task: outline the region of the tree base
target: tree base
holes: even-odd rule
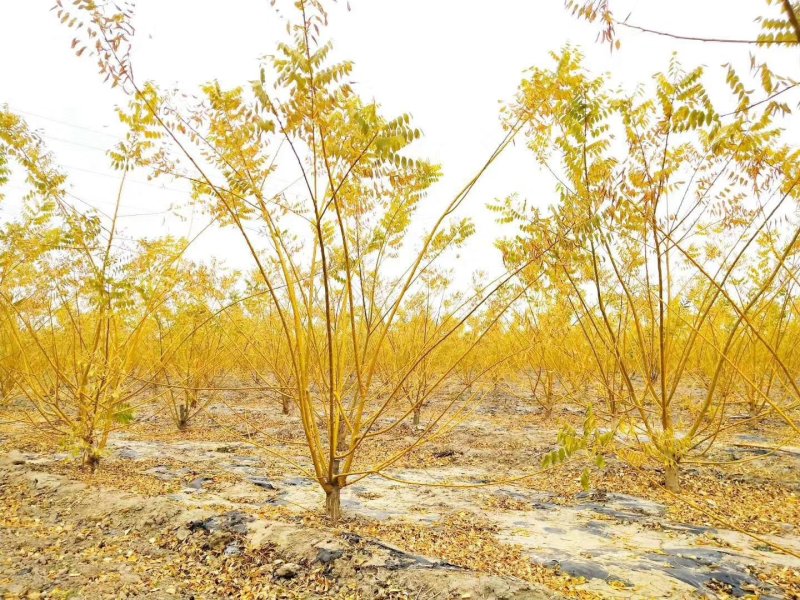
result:
[[[334,487],[326,491],[326,513],[333,524],[336,524],[339,520],[341,516],[341,506],[340,493],[341,489],[338,487]]]
[[[672,463],[665,466],[664,483],[666,489],[675,493],[680,492],[679,468],[677,464]]]
[[[84,452],[82,464],[83,468],[87,470],[93,474],[99,466],[100,461],[100,457],[94,449]]]

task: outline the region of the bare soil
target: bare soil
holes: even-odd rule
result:
[[[224,598],[427,598],[591,598],[800,597],[800,514],[800,449],[788,445],[775,453],[764,449],[782,430],[778,423],[764,420],[744,433],[723,436],[702,464],[686,465],[682,472],[683,493],[676,497],[663,490],[659,468],[611,456],[605,469],[592,468],[590,492],[582,491],[580,476],[587,463],[579,457],[553,470],[540,470],[541,457],[554,448],[559,427],[580,424],[579,410],[569,408],[546,418],[531,408],[499,400],[476,411],[465,423],[401,460],[384,474],[364,478],[342,491],[344,520],[332,527],[321,514],[324,497],[319,487],[270,452],[276,451],[306,467],[297,417],[250,397],[213,405],[184,431],[177,431],[164,413],[143,413],[132,427],[114,434],[97,474],[82,472],[74,458],[23,427],[8,423],[0,432],[0,492],[4,509],[0,519],[0,598]],[[364,464],[377,461],[415,438],[415,429],[403,423],[392,439],[368,448]],[[526,475],[512,484],[495,482]]]

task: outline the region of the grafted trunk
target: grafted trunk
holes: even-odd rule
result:
[[[194,393],[188,389],[183,389],[183,406],[189,408],[193,408],[196,404],[196,393]]]
[[[545,379],[545,415],[547,418],[551,417],[553,409],[555,403],[554,399],[553,386],[553,379],[551,371],[547,369]]]
[[[189,416],[189,408],[185,405],[180,405],[178,408],[178,426],[179,430],[184,430],[188,424]]]
[[[676,462],[669,462],[665,467],[664,483],[667,490],[677,493],[680,491],[679,466]]]
[[[99,451],[98,449],[91,445],[84,450],[82,464],[84,469],[88,469],[90,473],[94,473],[99,465],[100,460]]]
[[[616,375],[612,373],[609,378],[605,379],[607,395],[607,402],[610,414],[615,417],[618,413],[617,392],[617,386]]]
[[[341,462],[339,458],[335,458],[331,466],[331,478],[325,489],[326,493],[326,513],[330,519],[332,524],[336,524],[341,516],[341,509],[340,494],[341,490],[346,484],[346,476],[341,475]],[[345,424],[344,420],[339,421],[337,436],[336,449],[337,454],[344,454],[347,450],[347,446]]]
[[[609,410],[612,416],[617,416],[617,410],[616,395],[612,389],[608,395],[608,400]]]
[[[751,417],[757,416],[761,413],[764,408],[764,402],[759,396],[754,388],[750,388],[748,394],[747,402],[748,406],[748,412]],[[769,391],[766,392],[768,395]]]
[[[326,513],[333,524],[336,524],[341,516],[341,507],[340,494],[341,488],[338,486],[333,486],[328,490],[326,490]]]

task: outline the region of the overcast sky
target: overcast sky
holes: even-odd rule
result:
[[[333,7],[327,36],[334,41],[335,58],[354,60],[356,88],[366,98],[380,102],[388,115],[409,111],[426,136],[413,147],[414,153],[444,165],[445,179],[432,190],[430,203],[421,216],[426,220],[474,173],[502,137],[498,116],[499,103],[511,98],[527,67],[548,64],[548,52],[569,43],[583,47],[589,68],[597,73],[610,71],[616,81],[631,88],[665,67],[674,49],[687,69],[702,63],[713,69],[728,61],[745,68],[752,46],[690,43],[620,29],[622,48],[613,53],[595,41],[599,29],[569,16],[561,0],[351,0],[349,12],[342,1]],[[69,174],[74,201],[109,210],[119,176],[111,171],[104,153],[121,129],[115,119],[114,106],[125,101],[118,91],[108,90],[97,74],[91,59],[74,57],[68,47],[73,34],[61,26],[50,9],[53,0],[0,1],[0,102],[21,113],[43,136]],[[243,84],[257,77],[258,58],[269,53],[287,35],[268,0],[141,0],[137,4],[134,64],[137,80],[153,79],[165,87],[177,86],[190,90],[216,77],[223,86]],[[687,35],[753,38],[758,30],[753,18],[766,9],[764,0],[617,0],[617,16],[647,27]],[[478,233],[465,251],[470,260],[458,262],[459,276],[466,279],[475,267],[496,273],[500,263],[491,241],[503,232],[484,208],[486,202],[516,192],[543,206],[552,200],[552,181],[537,173],[531,159],[519,146],[503,157],[475,190],[465,211],[478,221]],[[204,220],[200,215],[183,222],[168,215],[170,205],[188,200],[180,183],[148,182],[138,173],[126,191],[122,212],[125,238],[172,233],[179,236],[198,231]],[[237,267],[251,267],[244,251],[233,233],[209,232],[195,250],[195,256],[214,254]],[[10,200],[0,206],[6,218],[17,209],[13,187],[6,192]],[[789,67],[797,66],[796,57],[783,57]]]

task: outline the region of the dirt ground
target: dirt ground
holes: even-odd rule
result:
[[[565,409],[547,418],[531,407],[501,400],[482,406],[464,423],[400,461],[384,474],[367,477],[343,490],[343,520],[332,528],[321,514],[322,490],[271,453],[278,452],[306,466],[297,415],[282,416],[274,404],[240,398],[212,405],[184,431],[177,431],[165,413],[143,410],[134,425],[113,435],[99,471],[92,476],[80,469],[72,456],[16,423],[6,423],[0,432],[0,494],[4,511],[0,517],[0,598],[308,598],[675,598],[720,597],[800,598],[800,545],[800,448],[784,445],[779,453],[764,450],[781,427],[766,419],[743,432],[726,434],[703,460],[713,464],[684,466],[680,498],[664,491],[657,467],[610,458],[604,470],[592,467],[590,491],[584,492],[579,481],[586,462],[578,458],[547,472],[539,469],[542,457],[554,448],[559,427],[581,423],[578,409]],[[404,423],[390,440],[365,449],[365,466],[414,439],[416,431]],[[485,484],[522,475],[531,475],[512,484]]]

